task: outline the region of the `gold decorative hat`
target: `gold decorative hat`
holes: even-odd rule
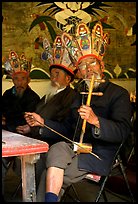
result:
[[[65,71],[71,76],[72,80],[74,79],[74,74],[73,70],[75,70],[74,62],[69,54],[68,50],[65,47],[62,41],[62,40],[61,36],[57,35],[55,39],[52,48],[49,42],[46,37],[43,41],[43,45],[44,51],[41,56],[42,60],[48,60],[50,67],[49,66],[50,73],[52,68],[57,68],[61,69]]]
[[[65,32],[62,35],[62,40],[64,44],[75,63],[76,67],[77,67],[81,59],[89,56],[93,56],[99,60],[102,61],[103,57],[104,57],[106,48],[109,43],[109,37],[108,33],[103,34],[103,28],[101,22],[97,22],[93,28],[91,32],[85,23],[81,23],[77,26],[75,35],[73,36]]]
[[[4,67],[7,73],[11,76],[12,76],[17,73],[22,72],[24,72],[28,74],[30,73],[32,59],[28,59],[25,57],[25,53],[23,52],[20,56],[19,58],[18,54],[14,51],[12,49],[9,53],[8,59],[4,59]]]

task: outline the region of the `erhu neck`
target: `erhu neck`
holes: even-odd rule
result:
[[[102,81],[102,83],[106,81],[103,79],[94,79],[94,75],[92,75],[91,79],[85,79],[85,81],[88,80],[90,80],[89,92],[87,93],[88,92],[83,93],[88,95],[87,98],[86,105],[89,106],[90,106],[90,102],[91,102],[92,95],[102,96],[104,94],[100,92],[97,92],[97,94],[93,92],[94,84],[96,82],[97,82],[101,83]],[[84,119],[82,125],[82,129],[80,137],[80,143],[83,143],[83,139],[86,127],[86,119]]]

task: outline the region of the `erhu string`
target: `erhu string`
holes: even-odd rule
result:
[[[94,85],[94,76],[93,74],[90,82],[89,91],[89,93],[87,97],[86,105],[90,106],[91,96],[92,98],[92,93]],[[86,119],[83,120],[81,135],[80,136],[80,143],[84,142],[83,141],[83,139],[86,127]]]
[[[79,125],[81,118],[81,117],[82,116],[78,115],[77,123],[75,129],[73,137],[73,141],[74,141],[76,136]],[[81,103],[83,106],[84,102],[85,96],[83,93],[81,100]],[[87,90],[86,89],[86,83],[83,83],[83,91]],[[82,82],[84,82],[83,78],[79,85],[80,86]]]

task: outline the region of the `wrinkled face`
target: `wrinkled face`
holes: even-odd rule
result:
[[[53,68],[51,69],[50,78],[53,86],[58,86],[58,88],[62,88],[67,86],[68,85],[69,85],[71,78],[67,73],[60,69],[56,68]]]
[[[92,75],[94,75],[94,79],[102,79],[102,75],[104,68],[103,70],[103,65],[102,67],[100,61],[94,57],[90,56],[87,56],[89,57],[83,59],[83,57],[81,60],[79,64],[78,63],[78,68],[80,72],[83,79],[91,79],[92,77]],[[99,86],[100,82],[98,82],[94,81],[94,86],[95,88]],[[88,80],[86,80],[86,82],[89,88],[90,84],[90,81]]]
[[[86,78],[91,79],[92,75],[94,75],[96,79],[99,78],[101,78],[102,77],[103,69],[101,66],[99,61],[95,58],[91,56],[88,57],[81,60],[78,66],[78,70],[79,69],[81,74],[84,80]]]
[[[18,96],[22,96],[27,87],[29,82],[30,82],[30,79],[28,75],[26,74],[28,73],[20,72],[15,74],[14,75],[12,79],[14,84],[14,85],[16,89],[17,94]]]

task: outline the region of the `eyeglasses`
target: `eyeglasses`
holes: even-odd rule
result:
[[[84,70],[89,67],[93,67],[97,65],[98,64],[99,64],[97,60],[95,58],[93,61],[89,62],[84,62],[86,63],[83,62],[78,65],[78,68],[82,70]]]

